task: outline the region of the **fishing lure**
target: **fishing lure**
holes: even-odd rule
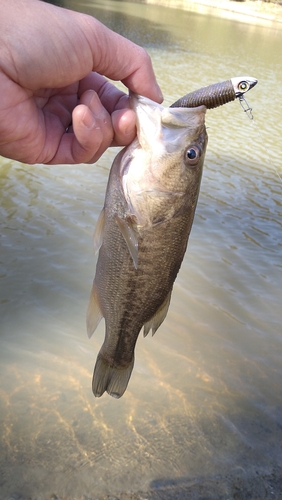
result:
[[[235,77],[222,82],[203,87],[184,96],[171,105],[170,107],[196,107],[202,105],[206,106],[207,109],[212,109],[232,101],[238,98],[243,109],[251,119],[253,118],[252,111],[245,98],[244,94],[254,87],[257,84],[258,80],[252,77]]]

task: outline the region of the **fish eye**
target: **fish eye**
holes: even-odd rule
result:
[[[195,166],[198,162],[201,156],[199,148],[196,146],[191,146],[186,150],[185,154],[185,158],[186,162],[189,166]]]
[[[249,84],[245,81],[243,81],[239,83],[238,86],[239,90],[244,91],[244,92],[248,90],[249,88]]]

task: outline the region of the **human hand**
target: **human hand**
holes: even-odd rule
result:
[[[162,95],[155,78],[150,59],[145,50],[107,28],[94,18],[35,0],[0,0],[0,87],[1,91],[0,110],[0,154],[26,163],[43,163],[47,164],[70,163],[94,163],[109,146],[130,144],[135,135],[135,113],[130,109],[128,96],[119,90],[103,76],[122,81],[130,90],[148,97],[158,102],[162,102]]]

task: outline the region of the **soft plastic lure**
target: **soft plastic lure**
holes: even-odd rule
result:
[[[257,84],[258,80],[252,77],[234,77],[229,80],[204,87],[190,93],[184,96],[171,105],[170,107],[196,107],[202,105],[206,106],[207,110],[218,107],[234,100],[238,97],[244,111],[252,118],[251,108],[249,106],[244,96],[244,94],[254,87]]]

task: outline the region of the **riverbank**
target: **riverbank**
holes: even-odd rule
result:
[[[248,0],[244,1],[224,0],[141,0],[142,3],[161,5],[165,7],[176,8],[206,14],[229,18],[238,20],[242,22],[252,23],[256,23],[272,27],[278,29],[282,29],[282,5],[272,2],[265,2],[261,0]]]

